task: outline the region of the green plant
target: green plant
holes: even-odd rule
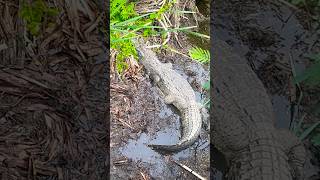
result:
[[[206,82],[202,85],[202,88],[206,91],[210,92],[210,80]],[[207,108],[208,110],[210,108],[210,104],[211,100],[210,102],[210,97],[208,97],[204,100],[203,105],[203,106]]]
[[[299,137],[299,139],[303,140],[307,138],[307,137],[311,135],[311,139],[312,139],[316,138],[314,137],[320,135],[315,132],[317,127],[320,125],[320,121],[317,122],[312,124],[312,125],[306,128],[303,127],[303,123],[304,119],[306,116],[306,114],[304,114],[300,119],[298,122],[292,124],[291,128],[290,126],[291,131]],[[313,133],[313,137],[312,135]],[[317,134],[314,134],[315,133]]]
[[[131,40],[132,39],[137,37],[137,31],[143,30],[143,36],[149,36],[154,34],[154,28],[160,28],[155,26],[151,26],[156,16],[152,17],[149,16],[156,14],[154,13],[145,14],[140,16],[134,11],[135,6],[133,2],[129,2],[126,0],[110,0],[110,11],[110,39],[111,47],[119,52],[116,57],[116,65],[118,73],[122,73],[128,66],[125,59],[132,55],[137,59],[137,53],[135,48]]]
[[[318,126],[320,125],[320,121],[317,122],[312,124],[312,125],[307,128],[303,128],[302,125],[302,119],[295,127],[293,130],[294,133],[298,136],[300,140],[303,140],[310,136],[311,141],[315,146],[319,146],[320,144],[320,133],[316,131]]]
[[[20,11],[20,17],[25,20],[27,24],[27,28],[33,36],[34,35],[38,35],[42,24],[45,18],[46,19],[47,19],[50,24],[54,23],[49,21],[49,17],[50,18],[54,17],[59,13],[57,9],[46,6],[48,5],[42,0],[36,0],[31,3],[28,3],[24,1],[23,1],[21,10]]]
[[[309,86],[313,87],[319,85],[320,85],[320,77],[319,79],[320,73],[320,54],[316,54],[318,55],[313,55],[308,57],[316,64],[314,64],[303,72],[297,76],[294,69],[292,69],[296,85],[301,91],[301,84],[299,83],[304,83]],[[320,121],[316,122],[307,128],[303,128],[303,121],[306,115],[305,113],[298,122],[293,124],[291,128],[292,131],[302,140],[303,140],[310,136],[311,142],[316,146],[320,145],[320,136],[319,132],[316,132],[317,128],[320,124]],[[299,97],[298,104],[299,105],[302,99],[303,93],[301,92]],[[312,113],[316,114],[317,110],[320,108],[316,106],[313,111],[315,111]],[[293,68],[293,63],[292,66]]]
[[[189,55],[192,59],[200,62],[201,63],[206,63],[210,62],[210,52],[208,50],[204,50],[204,49],[198,47],[194,47],[189,50]]]
[[[320,146],[320,133],[312,137],[311,142],[316,146]]]
[[[319,54],[308,57],[316,63],[312,65],[312,66],[307,69],[302,73],[300,75],[296,76],[295,81],[296,84],[303,82],[307,83],[305,84],[311,86],[315,86],[320,85],[320,52]]]
[[[155,21],[161,19],[163,13],[170,11],[172,6],[175,2],[175,0],[166,1],[166,4],[161,7],[158,11],[142,15],[138,15],[135,11],[135,6],[134,2],[130,2],[127,0],[110,0],[110,40],[111,48],[117,50],[116,62],[117,72],[122,73],[128,66],[126,60],[128,57],[133,55],[136,60],[137,58],[137,53],[135,48],[131,40],[139,36],[149,37],[150,36],[160,36],[164,39],[168,32],[174,32],[179,31],[188,33],[192,33],[198,36],[207,38],[209,37],[202,34],[190,31],[188,30],[196,27],[185,27],[177,28],[169,29],[171,28],[166,29],[163,27],[153,25]],[[181,13],[190,13],[189,11],[185,11]]]

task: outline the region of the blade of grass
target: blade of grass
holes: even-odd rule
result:
[[[181,31],[185,31],[189,29],[195,28],[198,26],[191,26],[187,27],[183,27],[170,29],[169,29],[161,32],[172,32]]]
[[[151,14],[152,13],[146,13],[148,14],[141,15],[127,20],[116,24],[115,23],[114,27],[123,26],[132,22],[134,22],[138,20]]]
[[[134,39],[132,38],[137,38],[135,37],[130,37],[126,38],[117,38],[117,39],[112,41],[112,40],[109,42],[114,43],[124,41]]]
[[[295,127],[294,125],[292,129],[293,131],[296,135],[302,127],[302,123],[307,114],[304,114],[300,119],[297,125]]]
[[[182,30],[182,32],[184,32],[195,35],[196,36],[202,37],[208,39],[210,39],[210,36],[203,34],[191,31],[186,30]]]
[[[301,140],[305,139],[319,124],[320,126],[320,121],[315,123],[314,124],[304,131],[299,138]]]

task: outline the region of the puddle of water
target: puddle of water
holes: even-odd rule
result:
[[[276,121],[276,127],[281,128],[289,128],[291,119],[291,109],[290,111],[291,105],[285,96],[275,95],[273,95],[272,100],[272,102],[274,109],[275,114],[277,114]]]

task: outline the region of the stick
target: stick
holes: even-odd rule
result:
[[[188,167],[187,166],[175,161],[172,159],[170,160],[172,161],[181,167],[195,176],[201,180],[207,180],[207,179],[203,177]]]

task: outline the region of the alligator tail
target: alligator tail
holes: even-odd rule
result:
[[[147,146],[156,151],[163,154],[168,154],[184,150],[185,149],[186,149],[196,141],[196,138],[192,138],[192,140],[190,140],[184,141],[174,145],[164,145],[152,144],[148,144]]]
[[[176,144],[172,145],[167,145],[151,144],[147,145],[147,146],[156,151],[162,154],[169,154],[181,151],[186,149],[192,145],[196,142],[200,134],[202,123],[200,112],[198,110],[196,105],[193,106],[189,106],[187,110],[186,108],[185,110],[182,117],[184,120],[182,121],[183,131],[182,139]]]

